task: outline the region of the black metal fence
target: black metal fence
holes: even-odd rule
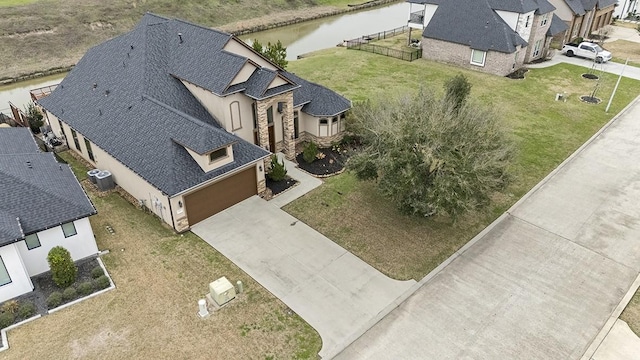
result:
[[[384,39],[402,34],[411,29],[406,26],[401,27],[369,35],[365,35],[360,38],[345,41],[345,44],[348,49],[352,49],[364,51],[400,59],[407,61],[412,61],[422,57],[422,49],[418,48],[411,50],[407,50],[397,49],[385,46],[372,44],[369,42]]]

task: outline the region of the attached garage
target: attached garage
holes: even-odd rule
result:
[[[191,226],[233,205],[252,196],[257,194],[257,184],[255,168],[251,167],[247,169],[185,196],[184,200],[188,221]]]

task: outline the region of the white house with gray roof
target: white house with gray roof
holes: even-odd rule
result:
[[[33,290],[31,277],[50,270],[46,259],[50,249],[56,246],[63,246],[68,250],[75,261],[98,254],[98,250],[89,218],[96,210],[67,164],[59,164],[51,153],[41,153],[28,128],[0,128],[0,208],[0,302],[13,298]]]
[[[326,145],[341,138],[344,127],[345,113],[352,106],[350,101],[325,87],[309,82],[280,68],[232,35],[179,20],[147,14],[133,30],[90,49],[56,89],[38,102],[46,110],[53,132],[65,137],[69,146],[97,168],[111,171],[116,183],[176,230],[185,231],[192,225],[246,198],[265,191],[265,161],[272,152],[281,151],[290,159],[294,158],[296,142],[310,140]]]
[[[423,30],[421,43],[423,58],[450,63],[467,68],[504,76],[520,68],[526,63],[546,57],[552,37],[567,28],[554,15],[555,8],[546,0],[407,0],[410,4],[409,27]]]

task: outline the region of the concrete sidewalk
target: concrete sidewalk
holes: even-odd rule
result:
[[[458,252],[421,281],[423,287],[339,355],[339,359],[590,359],[637,288],[640,269],[640,164],[640,103],[637,98],[633,103],[503,215]]]
[[[323,344],[319,355],[324,358],[330,358],[367,330],[381,317],[397,306],[413,288],[415,281],[397,281],[387,277],[310,227],[280,209],[273,203],[254,196],[195,225],[191,230],[242,269],[311,325],[320,334]]]
[[[566,63],[575,65],[590,69],[594,68],[596,74],[599,72],[603,72],[618,75],[622,72],[624,77],[640,80],[640,68],[629,66],[624,67],[624,64],[609,62],[601,64],[596,64],[591,60],[578,57],[568,57],[558,52],[558,53],[554,55],[552,59],[541,63],[533,64],[527,64],[526,67],[531,68],[544,68],[553,66],[562,63]]]
[[[296,186],[276,196],[269,201],[272,204],[280,208],[300,197],[324,183],[319,178],[314,177],[299,169],[296,164],[284,158],[282,152],[277,154],[279,161],[284,161],[287,171],[287,175],[299,182]]]

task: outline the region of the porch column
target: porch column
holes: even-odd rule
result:
[[[285,156],[288,160],[294,160],[295,156],[295,150],[294,127],[293,104],[293,93],[289,93],[286,97],[286,101],[283,102],[282,111],[283,109],[283,143],[284,147],[283,152]]]
[[[267,110],[271,102],[257,101],[256,109],[257,117],[258,142],[258,146],[268,151],[269,151],[269,136],[268,127]]]

